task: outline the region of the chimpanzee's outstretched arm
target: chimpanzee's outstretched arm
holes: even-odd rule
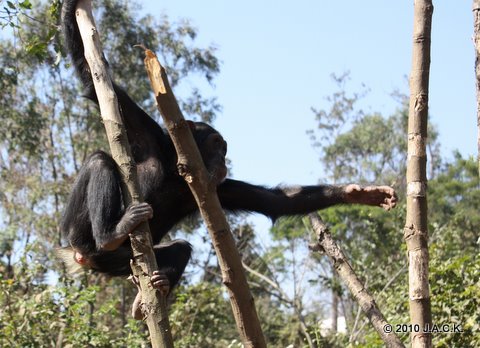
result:
[[[222,205],[226,210],[239,211],[248,211],[260,213],[269,217],[273,220],[281,216],[288,215],[304,214],[337,204],[344,203],[344,191],[342,187],[330,186],[308,186],[268,188],[230,179],[226,179],[217,189],[218,195]]]
[[[332,206],[337,204],[348,203],[354,203],[380,206],[388,210],[396,205],[396,198],[394,190],[387,186],[372,186],[364,188],[357,185],[335,186],[326,185],[310,186],[299,186],[268,188],[230,179],[226,179],[217,189],[219,198],[224,209],[234,211],[246,211],[257,212],[267,216],[274,220],[283,215],[300,215]]]

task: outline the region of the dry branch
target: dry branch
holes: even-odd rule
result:
[[[413,40],[412,63],[410,81],[410,98],[408,124],[407,188],[407,210],[404,236],[407,246],[409,266],[409,297],[411,324],[420,327],[420,332],[411,332],[412,348],[421,347],[432,347],[431,333],[424,329],[431,326],[431,309],[428,278],[428,265],[429,261],[428,246],[427,203],[426,151],[428,110],[431,27],[433,9],[432,0],[414,0],[414,17]]]
[[[77,5],[76,15],[78,25],[84,46],[85,56],[90,68],[96,92],[112,155],[120,170],[124,186],[122,190],[124,197],[125,205],[141,202],[135,164],[131,155],[127,136],[119,110],[117,100],[107,68],[102,58],[102,51],[97,30],[93,19],[90,0],[80,0]],[[144,222],[130,235],[134,258],[132,264],[133,274],[138,277],[142,294],[142,311],[149,329],[151,342],[153,347],[173,347],[167,313],[165,296],[159,291],[149,286],[150,280],[149,276],[153,271],[158,269],[154,253],[152,249],[152,243],[148,223]]]
[[[239,254],[216,192],[216,183],[211,181],[189,127],[183,116],[170,86],[164,69],[153,52],[147,49],[145,63],[160,112],[173,142],[178,155],[178,171],[184,177],[194,196],[212,239],[222,273],[222,280],[228,291],[236,323],[243,343],[245,347],[266,347],[265,341],[254,304],[254,300],[250,292]]]
[[[369,293],[361,281],[357,276],[348,261],[345,255],[333,239],[327,227],[318,214],[312,212],[309,216],[310,221],[317,236],[317,243],[312,249],[316,251],[324,251],[330,259],[337,273],[347,286],[355,299],[370,321],[377,332],[385,343],[387,347],[396,347],[394,348],[405,347],[400,340],[389,328],[391,328],[378,307],[374,299]]]

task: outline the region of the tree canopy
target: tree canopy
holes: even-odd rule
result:
[[[149,340],[144,326],[130,319],[130,306],[136,289],[124,279],[107,280],[92,273],[74,279],[68,278],[52,250],[62,244],[59,221],[70,187],[84,159],[96,149],[108,149],[97,108],[81,97],[81,89],[63,52],[58,28],[59,2],[1,1],[0,25],[11,30],[0,42],[0,200],[0,346],[5,347],[28,347],[81,346],[104,347],[145,346]],[[318,180],[340,183],[357,182],[365,184],[376,182],[395,186],[400,198],[399,207],[387,214],[377,208],[336,206],[322,212],[323,217],[388,320],[394,325],[408,323],[407,267],[402,233],[405,219],[405,177],[407,100],[397,92],[398,110],[390,115],[362,110],[357,103],[367,91],[347,94],[348,73],[334,76],[338,89],[328,96],[329,107],[322,110],[313,105],[311,115],[318,127],[308,132],[327,175]],[[280,218],[269,231],[260,231],[242,214],[229,219],[247,271],[268,346],[382,347],[382,343],[344,286],[334,274],[326,258],[307,249],[313,237],[307,221],[301,218]],[[433,337],[435,347],[480,346],[480,260],[477,253],[480,234],[478,172],[476,160],[455,153],[451,161],[441,158],[438,150],[440,145],[435,127],[430,126],[428,149],[429,154],[429,206],[432,309],[435,324],[461,325],[463,334],[438,334]],[[178,94],[183,112],[190,118],[212,122],[220,115],[221,107],[209,87],[221,71],[214,45],[203,47],[197,44],[197,29],[187,20],[173,21],[168,17],[141,16],[136,2],[109,0],[95,3],[104,48],[116,80],[151,114],[157,114],[143,65],[142,52],[132,46],[142,44],[154,50],[167,68],[173,86],[182,92]],[[210,242],[196,220],[172,233],[185,235],[194,244],[195,256],[181,286],[173,293],[170,317],[175,341],[179,347],[241,347]],[[333,297],[338,299],[338,329],[331,330]],[[407,343],[408,333],[400,337]]]

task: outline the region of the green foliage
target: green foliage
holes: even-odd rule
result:
[[[478,215],[480,192],[478,188],[477,163],[472,159],[463,159],[459,154],[455,154],[453,162],[445,164],[436,178],[430,181],[428,195],[429,199],[430,245],[430,281],[433,324],[441,327],[447,324],[452,330],[454,325],[460,325],[465,332],[459,333],[433,333],[433,346],[446,347],[475,347],[480,345],[480,305],[479,301],[480,277],[480,262],[478,256],[478,243],[480,236],[480,223]],[[380,299],[385,299],[384,303],[377,300],[392,324],[408,324],[409,320],[408,315],[407,280],[406,269],[404,273]],[[378,340],[373,332],[365,336],[365,347],[383,346],[373,342]],[[408,340],[408,335],[404,335],[404,340]]]
[[[363,183],[375,182],[379,180],[386,182],[395,182],[399,172],[403,171],[406,155],[406,138],[404,133],[397,130],[402,128],[403,120],[396,115],[386,118],[378,114],[364,116],[353,122],[350,130],[339,135],[334,143],[324,148],[323,163],[334,163],[333,178],[340,178],[345,182],[353,181]]]
[[[276,347],[280,348],[287,347],[290,345],[297,346],[302,346],[304,343],[304,338],[300,333],[299,322],[294,314],[284,308],[282,302],[270,297],[264,293],[255,297],[255,303],[258,314],[260,318],[263,332],[267,342],[267,347]]]
[[[197,75],[204,79],[208,84],[212,83],[220,68],[220,64],[215,55],[216,50],[214,46],[200,48],[195,45],[197,31],[188,20],[182,20],[177,23],[171,23],[167,16],[163,16],[160,21],[155,20],[150,14],[138,19],[137,5],[130,2],[109,0],[102,2],[100,12],[108,15],[103,15],[98,22],[103,42],[107,44],[104,49],[115,79],[119,84],[127,87],[129,93],[135,101],[144,107],[147,112],[152,115],[157,113],[150,86],[147,82],[142,50],[132,46],[140,44],[156,52],[162,65],[166,67],[170,83],[174,89],[188,90],[188,95],[176,94],[177,99],[186,118],[199,118],[207,122],[213,122],[217,112],[221,109],[214,97],[206,98],[200,94],[198,87],[192,86],[190,82],[187,87],[182,84],[182,81],[190,80]],[[204,87],[202,95],[206,93]]]
[[[148,342],[145,330],[132,319],[127,324],[124,329],[111,327],[112,319],[119,315],[118,310],[119,297],[111,297],[108,301],[98,302],[100,286],[87,286],[85,282],[50,285],[44,281],[42,275],[48,271],[42,263],[32,262],[32,254],[39,251],[33,245],[27,254],[16,263],[12,273],[22,275],[14,278],[8,278],[4,272],[0,273],[0,338],[0,346],[5,347],[77,347],[81,346],[96,347],[139,347],[144,345]],[[122,330],[122,335],[118,335],[118,330]]]
[[[460,325],[465,332],[450,334],[434,335],[434,345],[441,347],[449,347],[480,346],[480,260],[478,256],[478,244],[480,240],[480,218],[478,214],[480,207],[480,191],[478,187],[477,162],[473,159],[464,159],[456,152],[453,162],[446,165],[442,173],[429,183],[429,220],[432,224],[431,232],[432,242],[430,247],[431,267],[430,281],[432,293],[432,301],[433,323],[439,325]]]
[[[229,302],[221,288],[216,285],[205,283],[199,283],[195,285],[178,289],[176,298],[172,306],[170,313],[170,318],[174,340],[175,344],[180,347],[225,347],[233,341],[237,336],[235,325]]]
[[[446,258],[465,251],[474,252],[478,249],[480,218],[478,212],[480,208],[480,191],[478,187],[478,183],[477,164],[475,160],[462,158],[460,154],[456,153],[452,163],[446,164],[441,174],[429,183],[429,220],[433,226],[432,236],[435,242],[440,244],[445,253]]]
[[[305,233],[302,218],[294,216],[290,217],[286,217],[282,218],[272,227],[270,231],[275,240],[280,240],[284,239],[288,241],[295,239],[305,239]]]
[[[8,26],[12,28],[19,28],[17,23],[18,17],[26,13],[27,11],[32,9],[32,6],[29,0],[19,1],[6,1],[0,0],[0,26],[2,29]]]
[[[386,117],[378,113],[367,114],[357,105],[366,92],[349,94],[347,90],[347,84],[350,79],[349,72],[339,76],[331,75],[339,89],[327,98],[328,108],[319,110],[313,109],[317,123],[317,129],[308,131],[314,147],[320,151],[320,159],[325,168],[327,173],[334,182],[383,183],[397,187],[403,184],[403,178],[406,168],[408,105],[407,97],[397,92],[393,94],[399,103],[399,107],[392,116]],[[434,126],[429,125],[429,133],[428,146],[430,165],[430,175],[434,176],[435,172],[439,167],[440,161],[438,157],[439,147],[437,142],[438,134]]]
[[[9,26],[11,30],[10,33],[19,39],[22,43],[24,49],[30,58],[34,58],[39,62],[48,61],[51,53],[51,44],[56,38],[58,28],[56,24],[60,8],[60,1],[54,0],[47,4],[35,2],[33,6],[29,0],[23,1],[6,1],[7,6],[0,10],[0,25],[2,28]],[[26,34],[24,30],[30,26],[35,28]],[[55,44],[55,50],[58,56],[59,46]]]
[[[341,75],[332,74],[331,76],[338,88],[331,96],[327,96],[326,99],[330,106],[328,110],[312,108],[317,122],[317,127],[320,133],[317,137],[312,130],[308,132],[314,142],[314,147],[322,147],[335,141],[336,137],[343,132],[350,122],[354,121],[362,117],[363,111],[356,107],[357,102],[366,94],[366,90],[359,93],[348,94],[345,87],[350,79],[350,73],[346,72]]]
[[[55,283],[52,279],[63,271],[51,253],[60,243],[59,218],[71,183],[84,158],[95,149],[106,149],[104,130],[96,108],[81,98],[77,82],[65,68],[70,62],[61,58],[58,31],[59,1],[32,3],[28,1],[0,1],[0,27],[11,26],[11,40],[1,39],[0,47],[0,188],[0,347],[142,347],[149,343],[143,323],[127,319],[135,289],[119,280],[109,282],[90,274],[80,281]],[[347,93],[348,74],[334,77],[339,89],[326,99],[330,106],[324,110],[313,109],[319,127],[309,133],[333,182],[378,182],[395,185],[400,195],[399,206],[391,212],[365,207],[336,207],[321,212],[358,274],[366,283],[386,317],[393,324],[408,323],[407,266],[403,238],[407,100],[401,95],[399,108],[393,115],[367,114],[357,107],[364,93]],[[308,236],[302,218],[280,219],[272,230],[273,241],[265,248],[255,238],[257,231],[243,222],[235,225],[234,232],[245,263],[257,273],[249,276],[265,335],[270,347],[307,346],[307,336],[322,347],[379,347],[383,344],[363,315],[357,316],[358,307],[341,283],[332,277],[330,264],[322,254],[308,252],[307,244],[314,236]],[[429,206],[432,307],[435,324],[462,324],[463,334],[434,334],[434,344],[443,347],[480,346],[480,292],[480,265],[478,257],[480,195],[476,162],[456,154],[452,162],[440,166],[436,129],[429,127]],[[214,97],[204,96],[221,67],[214,46],[198,47],[196,43],[197,30],[186,20],[175,22],[164,16],[157,20],[150,16],[139,17],[136,3],[109,0],[97,3],[96,14],[106,53],[116,80],[150,113],[156,110],[145,73],[142,53],[132,45],[142,44],[155,51],[166,68],[186,116],[212,122],[220,109]],[[219,285],[219,276],[204,277],[210,281],[180,287],[171,309],[171,321],[177,347],[240,347],[228,299]],[[335,334],[326,333],[320,322],[331,314],[330,292],[340,295],[342,315],[346,317],[348,332]],[[217,271],[217,266],[208,261],[199,271]]]
[[[480,346],[480,259],[477,253],[461,254],[451,258],[447,261],[442,259],[442,251],[435,246],[433,246],[430,281],[431,285],[432,311],[433,323],[441,327],[447,324],[451,329],[453,325],[459,325],[464,332],[457,333],[433,334],[435,347],[476,347]]]
[[[335,182],[386,183],[396,186],[400,201],[397,208],[387,214],[379,209],[363,207],[334,207],[321,212],[356,272],[375,296],[381,310],[392,324],[408,324],[407,270],[402,230],[405,219],[403,192],[406,152],[406,125],[408,110],[407,98],[400,95],[400,108],[395,114],[387,118],[377,114],[366,114],[355,108],[360,94],[347,95],[344,88],[349,75],[334,78],[341,89],[327,100],[332,104],[329,110],[314,110],[318,121],[318,133],[310,132],[314,141],[318,138],[323,141],[313,143],[321,152],[321,159]],[[478,212],[479,196],[477,166],[474,161],[464,160],[457,153],[453,162],[440,167],[438,132],[429,124],[429,142],[426,147],[429,152],[429,216],[431,240],[431,253],[432,301],[434,309],[434,323],[470,323],[478,318],[477,294],[471,289],[478,289],[478,263],[477,259],[480,222]],[[473,330],[463,336],[446,334],[436,336],[437,343],[444,346],[476,346],[478,341],[477,331]],[[377,334],[368,326],[355,333],[355,346],[370,347],[383,346]],[[343,314],[352,329],[357,309],[348,292],[340,290],[344,306]],[[329,343],[338,346],[346,346],[351,338],[338,335]],[[335,290],[335,285],[329,275],[319,277],[319,284]],[[457,312],[456,317],[449,316],[452,311]],[[285,232],[293,230],[288,225]],[[408,334],[401,338],[408,341]]]
[[[404,171],[404,166],[406,155],[406,125],[407,115],[404,104],[396,114],[386,118],[377,113],[365,114],[357,105],[366,92],[348,95],[346,91],[346,85],[349,80],[349,73],[338,76],[332,76],[339,89],[326,99],[329,104],[328,110],[321,110],[313,109],[318,126],[316,131],[310,130],[309,132],[314,147],[319,149],[321,154],[321,160],[329,174],[334,181],[365,183],[381,181],[386,182],[396,182],[398,173]]]
[[[59,1],[30,2],[1,2],[9,9],[8,17],[3,17],[0,9],[0,25],[11,25],[15,28],[0,40],[0,124],[0,273],[0,347],[54,347],[58,341],[62,347],[90,346],[94,347],[142,347],[148,342],[144,324],[128,320],[133,293],[119,280],[107,283],[96,275],[89,275],[81,282],[52,284],[51,278],[64,273],[53,253],[54,247],[61,245],[60,216],[71,185],[82,162],[94,150],[107,149],[103,126],[95,106],[81,97],[77,81],[66,68],[71,62],[60,55],[60,35],[58,31]],[[141,43],[158,52],[175,80],[175,86],[187,85],[179,95],[186,115],[212,121],[220,108],[214,98],[206,98],[200,94],[198,85],[209,87],[219,70],[219,66],[214,47],[200,48],[195,41],[196,29],[186,21],[171,23],[166,16],[157,21],[150,16],[139,18],[132,2],[118,1],[96,2],[99,7],[96,12],[106,51],[116,78],[151,112],[155,108],[140,50],[132,50],[133,45]],[[184,79],[196,80],[185,84]],[[238,337],[235,332],[228,339]],[[28,9],[28,16],[22,15]]]
[[[30,90],[19,86],[19,64],[12,45],[0,42],[0,50],[5,53],[0,56],[0,63],[3,68],[0,74],[0,107],[3,111],[0,115],[0,121],[3,126],[0,131],[0,139],[9,139],[7,144],[9,151],[18,151],[31,156],[39,151],[41,142],[43,140],[41,130],[46,126],[46,120],[40,111],[41,103],[36,94],[31,95]]]

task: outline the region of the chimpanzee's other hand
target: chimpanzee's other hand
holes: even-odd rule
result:
[[[381,207],[387,211],[395,207],[397,202],[397,197],[394,189],[388,186],[374,186],[362,187],[355,184],[351,184],[344,187],[345,197],[345,203],[361,204]]]

